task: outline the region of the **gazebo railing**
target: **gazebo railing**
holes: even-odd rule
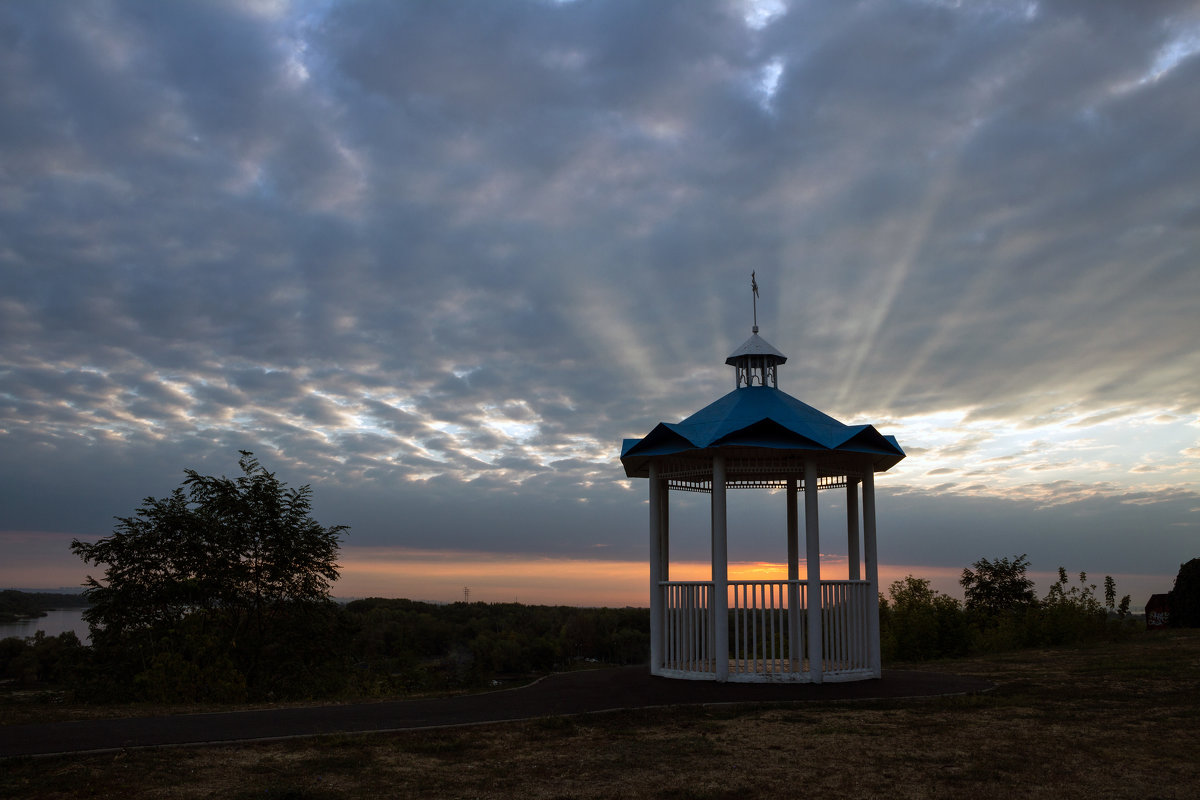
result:
[[[792,626],[797,617],[788,614],[791,608],[803,610],[806,606],[806,585],[800,581],[777,580],[758,581],[730,581],[730,676],[753,675],[773,676],[803,671],[804,647],[804,626]]]
[[[714,669],[711,653],[712,641],[712,615],[710,610],[713,587],[712,582],[665,582],[661,584],[664,597],[664,660],[669,669],[689,673],[713,673]]]
[[[822,652],[825,671],[835,674],[842,673],[857,673],[871,669],[869,603],[872,599],[870,582],[861,580],[821,581],[822,631]]]
[[[728,582],[728,651],[729,679],[736,681],[812,681],[808,656],[807,581],[762,580]],[[716,669],[712,582],[661,582],[663,607],[662,671],[678,677],[714,678]],[[869,635],[871,589],[868,581],[856,580],[821,581],[821,642],[823,680],[838,680],[862,676],[871,670]]]

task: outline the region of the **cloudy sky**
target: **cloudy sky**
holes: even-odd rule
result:
[[[686,416],[734,387],[725,359],[751,332],[750,271],[757,271],[761,334],[788,356],[780,388],[848,423],[869,422],[898,438],[910,457],[877,481],[884,578],[914,571],[955,589],[954,576],[973,560],[1028,553],[1035,570],[1113,574],[1138,606],[1200,548],[1200,4],[911,0],[610,0],[474,2],[89,2],[0,4],[0,586],[76,586],[89,570],[66,550],[69,539],[103,537],[147,495],[167,495],[188,468],[234,475],[238,449],[250,450],[290,485],[312,484],[319,521],[349,526],[338,593],[482,600],[645,603],[646,483],[623,479],[619,442]],[[731,557],[748,565],[785,560],[782,495],[739,491],[732,500]],[[678,498],[673,540],[683,573],[708,557],[704,497]],[[831,495],[822,504],[827,571],[845,570],[844,513]]]

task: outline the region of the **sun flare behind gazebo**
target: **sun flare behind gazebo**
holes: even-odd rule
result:
[[[788,359],[760,336],[755,323],[751,337],[725,361],[736,369],[735,390],[678,423],[660,423],[642,439],[625,439],[620,457],[627,476],[649,479],[650,537],[651,674],[677,678],[754,682],[786,681],[809,682],[861,680],[881,677],[874,474],[888,470],[906,456],[894,437],[881,435],[872,425],[846,425],[778,390],[778,367]],[[787,506],[788,579],[784,580],[728,580],[726,491],[735,488],[784,489]],[[712,580],[708,581],[671,581],[669,574],[669,498],[671,490],[711,493]],[[821,580],[818,492],[836,489],[846,490],[849,579]],[[799,493],[803,494],[807,580],[799,580]],[[860,486],[862,532],[860,557]]]

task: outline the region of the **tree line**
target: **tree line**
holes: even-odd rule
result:
[[[1074,581],[1063,567],[1058,567],[1058,578],[1041,599],[1035,595],[1033,582],[1028,576],[1029,558],[1024,554],[1009,558],[981,559],[963,571],[959,582],[964,592],[964,601],[933,590],[928,580],[909,576],[890,585],[887,597],[880,596],[881,646],[885,660],[917,661],[1023,648],[1069,644],[1127,635],[1142,624],[1129,614],[1130,595],[1119,598],[1114,578],[1105,575],[1102,590],[1082,571]],[[1181,564],[1169,595],[1170,624],[1175,627],[1200,627],[1200,557]]]
[[[1137,626],[1129,612],[1130,598],[1127,594],[1118,601],[1115,580],[1106,575],[1102,597],[1083,571],[1073,583],[1063,566],[1058,568],[1058,579],[1041,599],[1035,595],[1033,580],[1028,576],[1029,558],[1024,554],[1010,558],[980,559],[964,570],[959,582],[964,592],[964,601],[931,589],[930,581],[910,575],[890,585],[887,596],[880,595],[880,646],[885,661],[919,661],[1042,646],[1062,645],[1128,634]]]
[[[45,616],[47,611],[54,609],[87,607],[88,603],[85,598],[78,594],[39,592],[26,592],[10,589],[0,590],[0,623],[11,623]]]
[[[237,479],[209,477],[187,469],[184,484],[165,498],[147,498],[133,516],[118,519],[113,534],[94,543],[72,542],[72,551],[103,573],[88,577],[83,595],[92,644],[85,647],[73,633],[0,641],[0,679],[19,687],[49,682],[70,688],[78,699],[95,701],[228,702],[374,696],[454,690],[590,663],[643,664],[649,655],[649,610],[482,603],[439,604],[372,598],[338,605],[329,592],[340,571],[336,559],[345,526],[324,527],[312,519],[310,487],[291,489],[244,451]],[[911,576],[893,584],[880,600],[881,647],[885,662],[921,660],[1119,635],[1131,628],[1128,596],[1117,601],[1115,582],[1106,577],[1102,597],[1084,573],[1073,583],[1063,569],[1045,597],[1035,597],[1027,556],[978,561],[962,573],[964,602],[931,589],[929,581]],[[1198,624],[1185,610],[1200,608],[1200,558],[1184,564],[1172,595],[1182,613],[1171,617],[1179,624]]]
[[[273,614],[276,624],[257,639],[253,654],[219,634],[232,621],[215,619],[213,611],[198,612],[157,635],[150,650],[134,639],[122,644],[110,638],[85,647],[74,632],[0,640],[0,679],[19,689],[47,685],[70,689],[78,700],[101,702],[213,703],[386,696],[452,691],[493,686],[506,681],[594,664],[644,664],[649,652],[649,612],[643,608],[586,608],[474,602],[438,604],[401,599],[371,598],[309,606],[293,615]]]

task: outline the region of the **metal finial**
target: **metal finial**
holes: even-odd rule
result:
[[[759,296],[759,290],[755,276],[755,271],[752,271],[752,291],[753,313],[753,326],[752,331],[754,334],[758,334],[757,317],[757,299]]]

